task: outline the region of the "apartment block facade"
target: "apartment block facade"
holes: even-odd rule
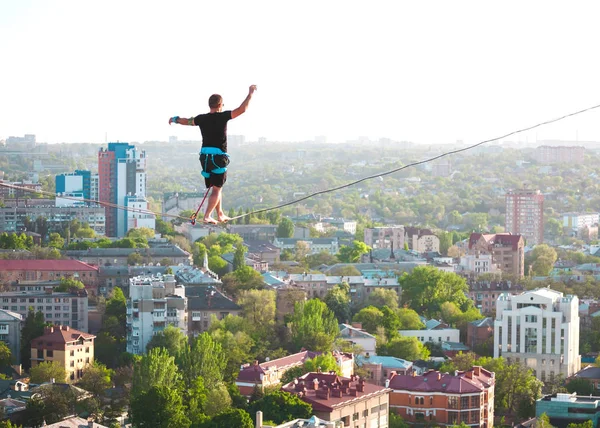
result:
[[[544,235],[544,219],[543,215],[544,197],[539,190],[521,189],[508,192],[505,197],[506,203],[506,232],[516,235],[521,235],[526,239],[527,245],[531,246],[543,243]]]
[[[147,345],[153,336],[163,331],[168,324],[180,329],[187,336],[187,299],[185,295],[185,287],[177,284],[174,275],[168,274],[163,276],[139,276],[130,279],[129,292],[126,309],[127,343],[126,347],[127,352],[140,355],[145,353]]]
[[[20,364],[21,340],[21,324],[24,318],[21,314],[7,310],[0,310],[0,341],[4,342],[10,350],[13,364]]]
[[[405,227],[400,225],[400,226],[365,228],[364,231],[364,243],[374,249],[378,249],[382,248],[389,249],[403,249],[405,241]]]
[[[58,281],[63,278],[69,278],[81,281],[87,288],[94,289],[98,286],[99,280],[99,268],[77,260],[47,260],[0,260],[0,284],[6,288],[12,287],[18,283],[25,282],[33,282]],[[37,289],[32,291],[44,291],[44,286],[40,283]]]
[[[128,207],[132,210],[126,210],[109,207],[106,208],[106,235],[112,237],[124,237],[130,227],[139,227],[144,226],[154,229],[155,223],[155,215],[148,212],[148,203],[146,199],[146,152],[137,150],[135,146],[127,143],[109,143],[107,149],[101,148],[98,154],[98,185],[99,201]]]
[[[543,164],[547,164],[566,163],[574,165],[578,164],[582,164],[584,160],[585,150],[584,146],[553,146],[545,145],[537,147],[535,154],[536,161]]]
[[[500,271],[517,277],[523,277],[525,273],[524,270],[524,248],[525,244],[522,236],[508,233],[489,234],[471,233],[469,240],[467,254],[472,255],[485,255],[487,254],[492,256],[492,264],[496,265]]]
[[[44,291],[24,292],[6,292],[0,293],[0,309],[11,311],[20,315],[25,319],[31,306],[35,312],[41,311],[44,316],[45,321],[65,326],[69,326],[84,332],[88,332],[88,294],[86,290],[82,290],[74,293],[68,292],[54,292],[50,287]]]
[[[0,232],[20,232],[27,229],[27,221],[33,222],[31,227],[38,233],[47,234],[54,232],[62,232],[67,225],[73,220],[77,220],[81,223],[86,223],[99,235],[105,235],[106,219],[106,211],[104,207],[96,206],[55,206],[53,201],[47,205],[23,206],[18,206],[4,207],[0,208]],[[43,217],[46,221],[46,230],[36,229],[35,220]]]
[[[552,376],[561,374],[566,378],[578,372],[581,367],[581,357],[579,353],[579,315],[578,311],[579,301],[577,297],[546,288],[542,288],[525,292],[519,295],[501,294],[497,301],[494,325],[494,359],[502,356],[507,359],[520,362],[532,369],[537,378],[543,381]]]

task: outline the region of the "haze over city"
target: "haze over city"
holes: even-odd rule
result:
[[[25,0],[0,4],[0,52],[4,61],[0,90],[0,138],[31,133],[42,143],[167,140],[170,135],[186,140],[201,139],[197,129],[167,126],[169,116],[187,117],[208,111],[207,96],[216,92],[224,95],[225,109],[238,107],[251,83],[259,87],[248,114],[230,124],[229,133],[245,135],[248,142],[263,137],[273,141],[304,141],[324,134],[329,142],[340,142],[364,136],[422,143],[473,143],[600,103],[596,83],[600,66],[594,54],[599,31],[596,21],[598,6],[595,2],[560,3],[556,2],[399,2],[395,1],[211,2],[182,1],[175,4],[155,1],[95,2]],[[521,140],[554,139],[589,141],[600,140],[599,111],[595,111],[516,137]]]

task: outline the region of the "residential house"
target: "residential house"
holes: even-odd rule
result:
[[[68,381],[76,383],[82,378],[84,373],[87,368],[94,363],[94,340],[96,336],[69,327],[65,325],[56,325],[44,328],[44,335],[36,338],[31,341],[31,364],[33,368],[41,362],[57,362],[65,369]],[[62,383],[65,379],[55,380]]]
[[[362,350],[361,355],[367,355],[376,356],[376,337],[362,329],[362,323],[353,323],[351,324],[340,324],[339,327],[341,339],[350,343],[350,344],[359,346]]]
[[[273,360],[266,361],[259,364],[257,360],[252,364],[244,364],[241,368],[237,378],[236,383],[242,395],[250,396],[256,387],[263,389],[267,387],[279,384],[284,374],[292,368],[299,367],[303,365],[308,359],[313,359],[321,353],[303,350],[302,351],[288,356]],[[352,354],[334,351],[333,355],[337,362],[342,374],[350,376],[354,374],[354,358]]]
[[[280,259],[281,250],[277,247],[272,244],[268,241],[252,240],[244,240],[244,244],[248,250],[248,257],[254,260],[261,260],[269,264],[277,263]]]
[[[300,274],[289,274],[289,281],[290,285],[303,289],[309,298],[318,297],[322,298],[326,295],[328,291],[334,287],[334,284],[328,283],[326,275],[322,274],[311,274],[304,273]]]
[[[296,302],[307,301],[307,292],[301,287],[290,285],[285,285],[276,288],[276,316],[278,321],[282,321],[286,315],[293,313]]]
[[[513,235],[509,233],[491,234],[471,233],[469,240],[467,254],[475,255],[480,254],[492,254],[492,263],[497,265],[503,273],[509,274],[519,278],[524,276],[524,241],[522,235]]]
[[[229,298],[213,286],[201,286],[189,287],[186,287],[186,293],[188,313],[188,331],[190,335],[196,336],[210,328],[213,316],[220,320],[229,315],[236,316],[241,314],[242,308]]]
[[[594,390],[596,395],[600,396],[600,367],[596,367],[591,365],[588,365],[567,379],[567,383],[574,380],[579,379],[584,379],[590,382]]]
[[[378,385],[385,385],[385,381],[389,378],[392,372],[394,372],[399,375],[407,375],[412,373],[413,363],[404,359],[388,356],[365,355],[356,356],[356,361],[358,366],[366,370],[368,374],[366,378],[366,382]]]
[[[243,238],[244,242],[249,241],[263,241],[272,242],[276,238],[277,230],[278,225],[238,225],[230,224],[228,227],[228,232],[232,234],[237,234]]]
[[[300,242],[305,242],[308,246],[308,254],[317,254],[324,252],[333,255],[337,254],[339,251],[339,244],[337,238],[308,238],[304,239],[290,238],[279,238],[275,237],[273,241],[273,245],[279,248],[281,251],[286,250],[295,251],[296,245]]]
[[[450,374],[432,370],[422,375],[399,375],[392,373],[388,385],[391,390],[390,395],[390,409],[398,414],[410,425],[419,425],[430,423],[445,426],[452,426],[459,425],[464,422],[467,426],[492,427],[494,422],[494,400],[495,374],[480,367],[476,366],[464,372]]]
[[[438,343],[447,342],[460,342],[460,333],[459,329],[449,327],[448,325],[437,320],[426,320],[422,317],[425,327],[420,330],[399,330],[399,335],[407,337],[416,337],[420,342],[424,344],[428,342]]]
[[[405,226],[391,226],[387,227],[364,228],[364,243],[374,249],[378,249],[382,248],[389,249],[403,249],[405,241]]]
[[[44,427],[47,428],[108,428],[107,426],[97,423],[92,419],[86,419],[76,416],[72,416],[52,424],[45,424]]]
[[[404,226],[405,234],[404,242],[408,244],[408,248],[420,254],[427,252],[439,252],[440,248],[440,239],[429,229],[423,229],[415,227]]]
[[[385,387],[367,383],[364,379],[358,376],[342,377],[334,373],[328,373],[310,372],[283,386],[282,390],[298,396],[302,400],[312,405],[314,415],[322,420],[337,423],[346,427],[350,426],[387,428],[389,423],[389,400],[390,389]]]
[[[474,350],[476,347],[489,345],[491,350],[493,346],[494,322],[492,317],[487,317],[480,320],[472,321],[467,324],[467,346]]]
[[[469,287],[468,297],[472,300],[475,306],[480,310],[483,315],[491,315],[495,313],[496,307],[496,301],[501,293],[509,293],[514,295],[519,294],[523,291],[524,287],[520,284],[513,283],[510,281],[480,281],[475,279],[473,280],[467,280]]]

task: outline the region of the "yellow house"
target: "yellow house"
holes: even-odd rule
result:
[[[68,326],[59,325],[55,325],[50,327],[45,327],[44,335],[32,340],[31,345],[31,366],[34,367],[41,362],[58,362],[64,367],[67,374],[67,379],[63,380],[55,380],[59,382],[63,381],[76,382],[80,380],[85,370],[94,360],[94,340],[96,336],[73,329]]]

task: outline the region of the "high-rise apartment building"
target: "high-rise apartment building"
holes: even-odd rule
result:
[[[154,335],[164,330],[167,325],[173,325],[187,335],[187,299],[185,295],[185,286],[177,285],[174,275],[169,274],[162,276],[138,276],[130,279],[129,296],[126,309],[127,333],[127,352],[135,354],[144,354],[149,342]]]
[[[100,202],[111,203],[130,208],[130,210],[121,209],[110,207],[106,207],[106,235],[113,237],[123,237],[131,227],[155,227],[155,216],[151,213],[147,213],[148,205],[146,198],[146,156],[145,151],[137,150],[134,145],[126,143],[108,143],[108,149],[101,148],[98,155],[98,197]]]
[[[536,377],[542,381],[561,374],[566,378],[580,370],[581,360],[579,353],[579,316],[578,309],[579,301],[577,297],[546,288],[542,288],[524,292],[519,295],[501,294],[496,303],[496,315],[494,323],[494,359],[502,356],[509,360],[519,362],[533,370]]]
[[[584,162],[585,148],[582,146],[553,146],[545,145],[537,147],[534,155],[536,160],[537,161],[543,164],[567,163],[572,165],[577,164],[581,164]]]
[[[506,232],[518,235],[522,235],[526,240],[527,245],[535,245],[543,242],[543,207],[544,197],[539,190],[523,189],[510,191],[506,195]]]

